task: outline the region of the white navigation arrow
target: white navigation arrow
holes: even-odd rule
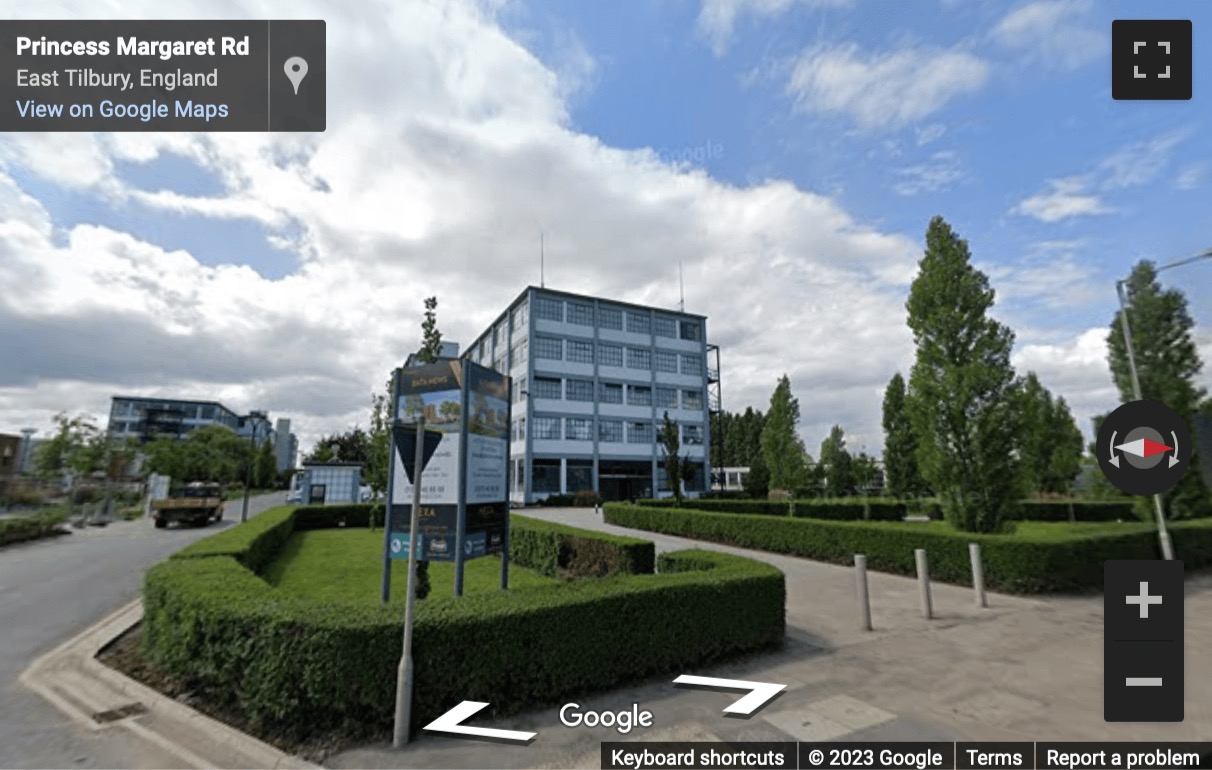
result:
[[[478,727],[465,726],[461,723],[486,707],[491,704],[484,702],[464,701],[424,727],[425,730],[477,737],[497,739],[521,742],[527,742],[535,737],[537,733]]]
[[[674,684],[681,684],[723,689],[750,690],[748,694],[722,710],[727,714],[751,715],[787,687],[787,685],[687,675],[682,675],[674,680]]]

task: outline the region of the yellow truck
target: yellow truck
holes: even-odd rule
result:
[[[152,501],[152,515],[155,528],[164,528],[171,522],[204,526],[212,521],[221,521],[223,514],[223,489],[220,484],[207,482],[194,482],[171,489],[168,498]]]

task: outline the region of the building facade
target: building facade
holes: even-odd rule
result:
[[[331,463],[304,463],[297,483],[302,492],[302,503],[312,505],[324,505],[357,503],[361,501],[361,464],[333,462]]]
[[[264,412],[255,412],[242,416],[216,401],[187,400],[147,397],[115,396],[111,400],[111,409],[107,430],[109,436],[117,439],[134,438],[144,443],[160,436],[183,438],[195,429],[210,425],[222,425],[247,438],[252,438],[258,447],[267,440],[276,444],[276,435]]]
[[[467,348],[463,358],[511,375],[513,384],[510,456],[511,500],[528,505],[549,496],[593,489],[609,500],[672,495],[665,477],[661,431],[665,413],[679,427],[682,455],[691,464],[683,489],[691,497],[705,491],[710,477],[708,389],[719,373],[708,369],[705,316],[532,287],[523,291],[500,317]]]
[[[289,419],[281,418],[276,421],[273,437],[276,462],[276,467],[279,472],[294,469],[298,452],[298,441],[296,435],[291,432],[291,423]]]

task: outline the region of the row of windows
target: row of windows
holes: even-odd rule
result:
[[[680,360],[680,373],[701,377],[703,370],[702,356],[692,354],[679,354],[667,351],[651,351],[647,349],[627,347],[606,343],[599,343],[597,347],[597,363],[601,365],[621,367],[625,361],[628,368],[650,370],[654,364],[657,372],[678,373]],[[578,363],[594,363],[594,343],[587,340],[565,339],[536,335],[534,339],[534,355],[536,359],[561,360]],[[515,367],[521,362],[514,360]]]
[[[532,491],[536,493],[560,493],[561,461],[556,459],[535,459],[532,463]],[[591,461],[573,460],[566,460],[566,481],[565,488],[568,493],[574,493],[580,489],[593,489],[593,466]],[[701,492],[706,488],[703,464],[693,463],[686,469],[688,473],[683,482],[683,488],[687,491]],[[515,492],[522,492],[525,484],[524,474],[525,466],[520,460],[515,463],[514,482]],[[664,467],[657,466],[657,485],[663,491],[669,491],[668,479]]]
[[[601,381],[598,385],[597,401],[607,404],[626,404],[636,406],[653,406],[666,409],[679,409],[679,391],[681,396],[681,408],[691,410],[703,409],[702,390],[681,390],[672,387],[629,384]],[[570,378],[535,377],[528,392],[533,398],[556,399],[563,398],[570,401],[589,402],[594,401],[593,381]]]
[[[601,305],[598,310],[598,326],[606,329],[621,330],[641,334],[653,333],[661,337],[702,341],[701,323],[681,320],[657,314],[654,319],[648,311],[636,311]],[[593,307],[591,303],[573,300],[565,301],[540,296],[535,302],[535,318],[586,326],[593,326]]]
[[[561,440],[591,441],[593,437],[593,420],[589,418],[534,417],[531,426],[531,437],[538,440]],[[653,423],[603,419],[597,421],[598,429],[598,442],[606,443],[652,444],[658,442],[659,430]],[[703,441],[703,425],[681,425],[681,442],[685,445],[701,445]],[[526,437],[526,417],[520,417],[514,421],[511,432],[514,441],[523,441]]]

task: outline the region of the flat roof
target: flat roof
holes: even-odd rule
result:
[[[500,323],[508,318],[509,314],[532,290],[540,293],[555,295],[569,299],[601,302],[619,306],[625,309],[632,309],[653,311],[674,316],[681,316],[704,321],[708,319],[706,315],[691,313],[654,306],[634,303],[602,297],[527,285],[495,320],[489,324],[487,329],[475,338],[471,344],[463,352],[460,357],[465,358],[470,350],[478,345],[482,339],[490,335],[493,329]]]

